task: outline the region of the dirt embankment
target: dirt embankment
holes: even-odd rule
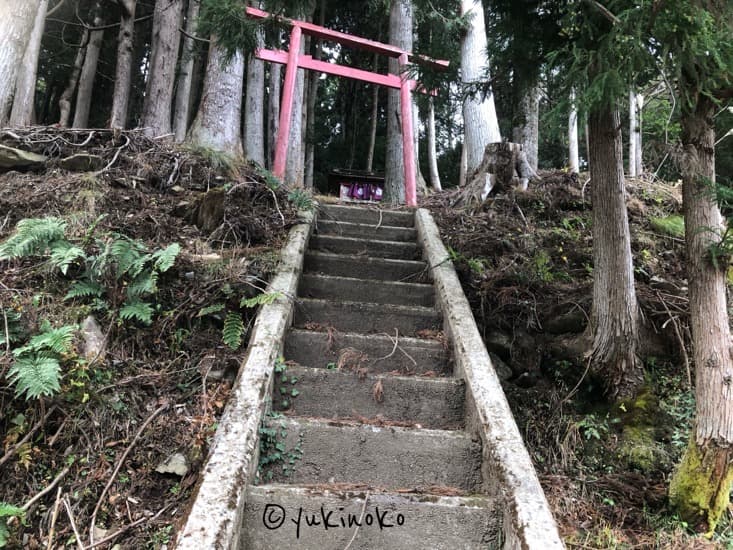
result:
[[[588,366],[586,354],[592,344],[588,326],[592,311],[592,223],[589,181],[564,172],[549,172],[526,192],[500,193],[474,212],[451,208],[458,196],[453,190],[426,199],[440,227],[508,397],[562,531],[570,547],[617,548],[704,548],[728,545],[725,532],[712,542],[686,534],[685,528],[666,507],[667,480],[686,443],[695,408],[690,385],[688,309],[681,210],[681,186],[660,181],[627,180],[627,203],[631,229],[636,290],[643,318],[638,352],[645,364],[646,386],[638,399],[614,407],[604,400],[602,382]]]
[[[0,262],[0,501],[25,510],[0,509],[0,543],[5,534],[8,547],[45,548],[50,536],[57,547],[73,543],[76,534],[88,545],[95,517],[94,541],[108,538],[122,548],[159,548],[171,539],[193,489],[246,345],[247,330],[289,227],[295,220],[296,207],[271,178],[210,151],[173,148],[135,132],[77,131],[38,128],[28,131],[3,131],[2,144],[46,156],[46,161],[35,169],[0,173],[0,243],[15,234],[21,219],[54,217],[63,225],[63,237],[29,249],[32,253]],[[19,386],[18,366],[49,358],[58,365],[57,390],[51,385],[34,388],[41,394],[30,398]],[[48,258],[60,243],[78,248],[64,269]],[[57,342],[59,349],[48,348],[38,337],[61,334],[68,326],[71,338]],[[97,284],[94,292],[67,295],[81,283]],[[176,257],[169,267],[161,255],[165,249]],[[87,354],[95,335],[104,345]],[[98,327],[86,333],[79,326],[89,327],[90,315]]]

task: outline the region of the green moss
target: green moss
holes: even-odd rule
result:
[[[666,217],[656,218],[651,218],[650,222],[653,228],[663,234],[675,237],[682,238],[684,237],[684,219],[682,215],[675,214]]]
[[[651,426],[626,426],[623,430],[618,449],[619,457],[625,461],[628,467],[644,473],[648,473],[664,469],[670,465],[670,458],[663,445],[655,439],[655,428]]]
[[[711,447],[702,452],[692,437],[686,452],[671,481],[669,493],[671,503],[682,519],[694,527],[699,528],[704,525],[711,536],[728,506],[730,499],[730,488],[733,481],[733,465],[730,461],[730,450]]]

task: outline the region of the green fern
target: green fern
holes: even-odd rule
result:
[[[0,502],[0,548],[6,548],[10,534],[8,527],[6,518],[20,517],[22,521],[25,515],[25,511],[21,508],[4,502]]]
[[[253,308],[262,305],[267,305],[271,304],[276,300],[282,296],[282,292],[271,292],[269,293],[262,293],[250,298],[242,298],[240,302],[240,307]]]
[[[153,253],[152,257],[155,261],[154,265],[154,269],[161,273],[168,271],[173,265],[180,251],[180,246],[178,243],[174,243],[165,248],[154,253]]]
[[[77,281],[73,283],[70,289],[64,298],[66,300],[77,298],[87,298],[94,297],[99,298],[103,295],[104,291],[103,287],[97,282],[88,280],[84,281]]]
[[[130,239],[121,235],[117,235],[115,240],[109,245],[109,253],[112,259],[117,264],[116,276],[118,279],[126,275],[135,278],[142,272],[146,263],[153,257],[147,253],[147,249],[144,244],[139,241]]]
[[[197,317],[201,317],[222,311],[225,307],[225,305],[221,303],[213,304],[209,306],[204,307],[198,312]]]
[[[59,240],[51,245],[50,249],[51,253],[49,261],[52,266],[58,268],[66,276],[69,266],[78,259],[86,260],[86,255],[83,249],[73,245],[65,240]]]
[[[50,217],[46,218],[32,218],[19,221],[13,234],[0,247],[0,260],[24,257],[43,253],[48,246],[57,241],[63,240],[66,227],[66,222],[58,218]]]
[[[146,294],[153,294],[157,292],[157,285],[158,273],[152,272],[146,270],[141,273],[131,282],[126,291],[127,295],[130,300],[144,296]]]
[[[10,382],[15,385],[16,396],[20,397],[25,394],[26,400],[44,395],[51,396],[60,391],[60,365],[58,359],[48,352],[42,352],[21,357],[17,357],[10,366],[7,377]]]
[[[223,329],[223,340],[225,344],[233,350],[237,350],[241,345],[244,332],[244,326],[242,316],[236,312],[228,312],[225,319]]]
[[[119,318],[125,321],[136,320],[142,323],[148,325],[152,323],[152,316],[154,311],[151,305],[138,299],[134,299],[125,303],[121,308],[119,312]]]
[[[71,350],[75,333],[78,327],[75,325],[66,325],[55,329],[51,328],[47,321],[41,325],[41,333],[33,336],[27,344],[13,351],[14,355],[19,358],[24,355],[40,352],[51,352],[59,355],[67,353]]]

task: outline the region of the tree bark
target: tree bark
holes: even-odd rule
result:
[[[264,62],[258,58],[252,53],[249,58],[247,69],[247,84],[245,100],[244,129],[244,154],[245,158],[253,161],[260,165],[265,167],[264,105],[265,81],[265,71]],[[263,31],[258,31],[257,38],[257,47],[262,47],[264,43]],[[250,2],[250,4],[258,8],[262,7],[260,2]]]
[[[183,40],[183,45],[175,101],[173,129],[175,141],[179,143],[184,142],[190,118],[195,53],[195,44],[193,39],[187,36]],[[189,0],[186,18],[186,31],[190,36],[195,36],[197,20],[200,6],[200,0]]]
[[[89,124],[89,116],[91,108],[92,95],[103,38],[104,30],[95,30],[90,32],[89,41],[87,45],[80,77],[73,120],[72,127],[77,128],[86,128]],[[96,28],[103,25],[103,19],[100,13],[100,3],[96,3],[95,13],[99,14],[94,17],[93,24]]]
[[[127,125],[127,120],[132,74],[134,23],[137,0],[119,0],[121,15],[120,27],[118,37],[117,64],[110,125],[111,128],[124,129]]]
[[[404,167],[401,114],[400,91],[389,88],[387,94],[387,136],[385,166],[385,178],[384,199],[386,203],[396,204],[405,202]],[[389,43],[407,51],[411,51],[413,43],[413,8],[411,0],[392,0],[390,9],[389,28]],[[392,74],[399,74],[400,70],[398,60],[390,58],[388,62],[388,71]]]
[[[242,157],[243,151],[240,128],[241,122],[241,103],[245,62],[241,53],[237,53],[227,65],[222,65],[224,54],[216,45],[216,39],[212,36],[202,98],[196,117],[189,131],[187,139],[192,144],[217,150],[238,157]]]
[[[74,64],[71,71],[67,85],[59,99],[60,117],[58,125],[63,128],[68,127],[71,111],[72,99],[78,83],[84,62],[85,55],[89,37],[89,31],[85,28],[82,34],[80,46],[75,57]]]
[[[539,85],[535,84],[526,90],[521,99],[518,106],[520,112],[515,118],[515,124],[513,130],[513,141],[522,144],[526,156],[526,160],[532,170],[536,172],[538,165],[539,121],[539,106],[540,92]]]
[[[267,158],[269,167],[273,166],[275,151],[277,136],[279,128],[281,84],[282,66],[279,64],[270,64],[268,104],[268,134],[267,149],[268,147]]]
[[[309,72],[309,85],[307,97],[306,122],[305,155],[305,187],[312,190],[314,186],[315,135],[315,111],[320,79],[320,73],[314,72]],[[319,6],[319,19],[318,24],[323,27],[325,23],[325,0],[321,0]],[[319,39],[315,46],[314,59],[320,60],[322,57],[322,45]]]
[[[642,172],[641,126],[641,111],[643,104],[643,96],[632,90],[629,95],[629,161],[629,177],[636,177],[641,176]]]
[[[428,160],[430,184],[434,191],[442,191],[442,187],[438,170],[436,140],[435,115],[434,100],[431,96],[429,99],[427,132],[428,144]]]
[[[179,27],[181,22],[182,10],[182,0],[156,0],[153,21],[153,34],[151,46],[151,52],[145,98],[143,106],[142,124],[145,134],[152,137],[164,136],[172,133],[171,114],[176,66],[178,58],[180,39]]]
[[[592,325],[594,336],[590,365],[603,377],[608,398],[615,401],[633,397],[643,383],[643,368],[636,354],[638,334],[638,306],[635,292],[629,228],[625,199],[625,188],[619,112],[615,107],[598,107],[591,112],[589,118],[590,140],[590,164],[591,176],[594,277]]]
[[[571,91],[570,102],[570,108],[568,122],[569,163],[569,169],[571,173],[579,173],[579,152],[578,129],[578,112],[575,100],[575,93]]]
[[[469,26],[461,40],[461,80],[465,97],[463,104],[464,132],[464,145],[467,157],[467,174],[477,169],[482,160],[485,147],[488,143],[500,142],[501,138],[494,101],[493,92],[482,98],[479,94],[471,93],[470,88],[483,81],[488,73],[487,52],[487,40],[482,3],[476,0],[461,0],[461,14],[471,14]]]
[[[698,529],[701,522],[712,532],[723,514],[728,508],[730,487],[733,480],[733,363],[731,359],[731,340],[726,300],[726,261],[716,266],[710,256],[711,248],[718,243],[725,230],[725,224],[711,188],[715,180],[714,116],[715,104],[709,97],[698,93],[693,105],[683,103],[681,116],[683,156],[679,164],[682,174],[691,327],[695,368],[696,421],[690,443],[670,485],[670,500],[682,518]],[[693,85],[685,83],[680,86],[694,91]]]
[[[28,126],[33,123],[34,101],[35,97],[38,63],[48,4],[48,0],[41,0],[34,22],[32,31],[18,73],[9,124],[13,126]]]
[[[5,0],[0,6],[0,34],[3,38],[3,45],[0,49],[0,94],[0,125],[4,125],[15,89],[17,72],[22,60],[31,36],[35,19],[39,9],[40,0]]]
[[[373,164],[375,149],[378,120],[379,98],[379,87],[376,85],[372,85],[372,106],[370,124],[370,136],[367,156],[366,169],[369,173],[373,171]]]

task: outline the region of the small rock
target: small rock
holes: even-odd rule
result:
[[[170,188],[170,190],[171,192],[180,194],[185,192],[185,190],[182,186],[176,185]]]
[[[95,541],[99,541],[105,538],[109,532],[109,530],[107,529],[101,528],[96,525],[94,525],[93,530],[93,537]]]
[[[60,166],[66,170],[77,172],[95,171],[99,170],[105,166],[105,162],[103,158],[99,156],[86,153],[79,153],[65,158],[60,161]]]
[[[487,348],[503,359],[508,360],[511,356],[513,344],[512,338],[508,335],[499,331],[493,331],[486,337],[485,341]]]
[[[105,338],[99,325],[94,316],[90,315],[83,321],[81,330],[83,341],[83,355],[88,361],[92,361],[96,359],[103,361],[103,353],[105,345]]]
[[[156,467],[155,471],[162,474],[173,474],[182,477],[188,473],[189,469],[189,464],[187,458],[182,453],[178,452],[170,456]]]
[[[544,328],[546,332],[551,334],[580,333],[586,329],[587,320],[584,312],[578,308],[572,310],[557,316],[544,322]]]

